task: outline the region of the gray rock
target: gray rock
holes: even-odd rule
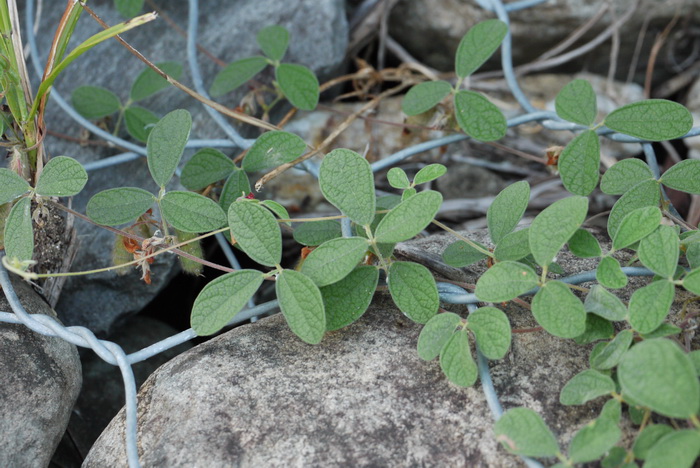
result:
[[[76,347],[60,339],[42,336],[23,325],[1,323],[0,328],[0,432],[0,467],[46,467],[67,426],[72,408],[78,396],[82,380],[80,363]],[[56,317],[55,313],[39,295],[25,282],[13,279],[12,283],[23,305],[28,312]],[[5,297],[0,295],[0,311],[11,312]]]
[[[492,431],[493,419],[479,384],[465,390],[447,383],[436,362],[422,362],[414,351],[420,326],[412,323],[391,305],[386,292],[378,292],[366,316],[348,328],[328,334],[319,346],[307,346],[290,333],[281,315],[233,330],[187,352],[157,370],[140,390],[138,431],[140,460],[144,467],[171,466],[491,466],[508,467],[521,465],[521,461],[499,448]],[[495,387],[505,408],[525,406],[539,412],[565,447],[579,428],[596,416],[601,407],[600,400],[579,407],[565,407],[559,403],[559,391],[572,376],[588,367],[587,359],[592,345],[582,346],[542,333],[514,333],[512,347],[505,359],[490,364]],[[85,460],[84,467],[125,466],[124,437],[124,413],[123,409],[101,436]],[[511,303],[505,308],[514,330],[537,326],[529,311]],[[411,244],[434,258],[454,239],[447,236],[433,236]],[[559,258],[569,274],[591,269],[592,260],[580,260],[564,253]],[[486,267],[480,263],[471,270],[438,271],[471,284]],[[636,286],[649,279],[635,279],[631,283]],[[488,243],[483,232],[475,240]],[[464,307],[454,306],[454,310],[464,314]],[[405,248],[397,253],[410,256]]]

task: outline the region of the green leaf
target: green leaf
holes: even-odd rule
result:
[[[476,140],[485,142],[498,140],[505,136],[507,128],[507,123],[505,118],[500,110],[484,96],[476,92],[463,90],[456,93],[454,97],[455,117],[461,129],[468,135]]]
[[[600,261],[596,273],[596,278],[599,283],[606,288],[615,289],[622,288],[627,285],[628,279],[624,272],[622,270],[618,260],[609,256],[603,256]]]
[[[185,165],[182,171],[180,178],[181,183],[188,189],[194,191],[199,191],[216,182],[229,177],[233,171],[235,167],[234,163],[225,155],[221,152],[212,148],[204,148],[195,153],[192,157]]]
[[[169,224],[181,231],[191,233],[201,233],[215,230],[225,225],[227,221],[226,215],[222,208],[215,202],[211,199],[197,193],[180,191],[170,191],[165,194],[160,203],[162,215]]]
[[[403,99],[402,104],[402,110],[408,116],[418,115],[431,109],[443,100],[446,96],[450,94],[452,90],[452,86],[448,83],[444,81],[427,81],[414,86],[409,90]]]
[[[299,272],[285,269],[277,276],[276,287],[276,292],[281,310],[292,332],[305,342],[311,344],[318,344],[322,339],[326,329],[326,316],[321,292],[311,279]]]
[[[631,462],[631,467],[624,461],[627,455],[627,451],[624,447],[616,446],[610,449],[608,453],[605,457],[601,462],[601,468],[638,468],[635,462]]]
[[[467,324],[467,328],[471,330],[475,336],[477,345],[485,357],[492,360],[498,359],[502,359],[509,350],[511,342],[511,328],[509,320],[501,310],[493,307],[481,307],[469,315]]]
[[[271,200],[264,200],[260,203],[276,215],[279,219],[290,219],[289,213],[285,207],[279,203],[275,201]],[[291,222],[288,221],[284,223],[291,227]]]
[[[700,296],[700,268],[696,268],[686,275],[683,279],[683,287],[687,290],[695,294]]]
[[[340,223],[334,220],[324,220],[320,221],[308,222],[301,223],[295,229],[293,233],[294,239],[299,243],[306,246],[316,246],[335,238],[341,237],[342,233]]]
[[[422,265],[410,262],[397,262],[392,262],[387,275],[387,282],[392,299],[399,309],[412,320],[419,323],[425,323],[438,312],[439,300],[437,287],[434,278],[428,269]]]
[[[508,26],[503,22],[496,19],[492,19],[478,23],[469,30],[461,40],[456,53],[455,62],[455,70],[458,77],[463,79],[478,69],[485,61],[489,59],[498,48],[508,32]]]
[[[550,334],[563,338],[574,338],[585,332],[586,324],[586,313],[580,300],[573,294],[568,286],[559,281],[547,281],[538,291],[532,301],[532,313],[539,324]]]
[[[559,200],[543,210],[533,221],[530,227],[529,234],[530,245],[535,261],[541,266],[545,266],[552,262],[559,251],[569,240],[578,229],[585,219],[588,209],[588,198],[575,196]]]
[[[679,162],[667,170],[661,177],[660,182],[666,186],[673,189],[693,194],[700,194],[700,160],[694,159],[688,159]]]
[[[528,408],[515,408],[507,411],[502,416],[495,424],[493,428],[497,441],[501,442],[505,449],[514,454],[535,457],[548,457],[555,456],[559,451],[559,446],[552,432],[539,415],[534,411]]]
[[[639,183],[626,192],[614,205],[608,217],[608,232],[611,238],[614,238],[616,232],[625,216],[636,209],[647,206],[658,206],[660,199],[659,183],[655,180],[648,180]]]
[[[249,149],[244,158],[242,164],[242,168],[247,172],[254,172],[279,166],[279,165],[290,162],[301,156],[306,148],[306,143],[298,136],[289,132],[279,131],[270,131],[261,135]]]
[[[584,333],[573,339],[579,345],[589,344],[596,341],[611,338],[614,333],[614,329],[611,322],[597,315],[589,313],[586,318],[586,329]]]
[[[371,223],[375,216],[376,199],[374,191],[374,182],[372,170],[368,162],[361,156],[353,151],[345,149],[336,149],[327,154],[323,160],[319,170],[319,182],[322,193],[326,199],[354,222],[360,225],[367,225]]]
[[[417,190],[414,188],[407,188],[402,194],[401,199],[402,201],[407,199],[411,197],[417,193]]]
[[[133,83],[130,92],[130,99],[135,102],[145,99],[166,88],[170,85],[166,79],[147,66],[137,77]],[[157,67],[171,77],[177,80],[181,77],[183,69],[182,64],[178,62],[170,61],[166,62],[155,63]]]
[[[34,242],[31,212],[31,199],[26,197],[17,201],[12,208],[5,222],[4,235],[4,248],[7,257],[11,259],[15,258],[21,261],[32,259],[34,246]]]
[[[672,466],[675,468],[691,468],[700,454],[700,435],[697,430],[686,429],[671,432],[665,435],[655,444],[648,451],[644,468],[665,468]]]
[[[230,205],[236,200],[251,193],[251,188],[247,174],[242,170],[234,167],[233,171],[226,181],[223,188],[220,196],[219,203],[226,213]]]
[[[326,321],[326,331],[332,331],[342,328],[358,320],[368,308],[371,302],[378,283],[379,275],[379,269],[373,266],[360,265],[343,279],[333,284],[320,288],[325,309]]]
[[[286,52],[289,41],[289,33],[287,29],[278,25],[271,25],[260,30],[257,34],[256,38],[258,43],[264,54],[274,61],[278,61],[282,59]]]
[[[615,338],[606,344],[596,355],[592,360],[593,367],[599,370],[606,370],[611,369],[619,363],[625,353],[629,348],[632,342],[634,334],[633,334],[632,330],[626,329],[617,334]]]
[[[458,240],[447,247],[442,254],[442,259],[446,264],[456,268],[460,268],[468,266],[487,257],[487,256],[462,240]]]
[[[600,162],[600,144],[598,136],[593,130],[588,130],[583,132],[574,138],[563,150],[558,160],[558,167],[562,180],[563,184],[568,191],[576,195],[587,196],[598,186]]]
[[[515,261],[520,260],[530,255],[529,232],[529,228],[525,228],[518,231],[512,232],[506,235],[500,240],[495,249],[494,252],[495,257],[500,261],[509,260]]]
[[[620,161],[616,163],[605,172],[601,180],[600,188],[604,193],[612,195],[621,195],[633,187],[641,182],[653,179],[653,173],[647,164],[643,160],[632,158],[628,158]]]
[[[387,179],[389,183],[392,187],[400,189],[404,189],[408,188],[411,184],[404,170],[398,167],[393,167],[388,171],[387,175]]]
[[[71,96],[71,101],[73,106],[78,113],[87,119],[92,120],[96,120],[113,114],[120,110],[121,104],[118,97],[113,93],[107,89],[101,87],[91,86],[80,86],[74,90]]]
[[[418,355],[423,360],[430,361],[436,358],[441,352],[447,343],[456,331],[458,326],[462,321],[460,316],[450,312],[434,315],[422,329],[418,339],[417,349]]]
[[[24,179],[14,172],[5,168],[0,168],[0,204],[4,204],[11,201],[28,192],[31,187]]]
[[[147,142],[148,137],[152,129],[159,120],[158,116],[149,110],[138,106],[129,106],[124,113],[124,118],[127,131],[131,137],[143,143]]]
[[[149,170],[154,181],[161,187],[165,187],[172,177],[179,163],[189,137],[192,121],[190,113],[182,108],[171,112],[164,116],[154,127],[149,134],[147,144],[147,157]]]
[[[428,226],[434,218],[440,208],[442,201],[442,196],[439,192],[428,190],[419,193],[403,201],[389,212],[380,222],[375,231],[375,238],[378,243],[393,243],[407,240],[415,236]]]
[[[369,248],[367,239],[360,237],[341,237],[324,242],[310,253],[302,265],[301,272],[313,280],[318,287],[329,285],[341,280],[351,272],[362,259]]]
[[[114,3],[117,10],[123,17],[127,18],[131,18],[139,14],[143,8],[144,0],[114,0]]]
[[[497,195],[487,211],[487,223],[491,239],[497,246],[505,236],[513,231],[522,217],[528,205],[530,193],[530,189],[529,184],[525,181],[520,181],[510,185],[504,189]]]
[[[45,166],[39,178],[36,188],[36,193],[42,196],[55,196],[60,197],[77,195],[84,187],[88,179],[87,173],[81,164],[74,159],[64,156],[58,156],[49,160]]]
[[[675,335],[679,335],[683,330],[676,326],[669,323],[663,323],[652,332],[640,334],[641,337],[646,340],[649,339],[660,338]]]
[[[606,418],[601,417],[590,422],[576,433],[569,447],[569,457],[575,463],[583,463],[597,460],[604,456],[617,442],[620,438],[622,433],[617,423]]]
[[[198,336],[212,335],[220,330],[240,312],[249,300],[257,291],[263,280],[263,274],[256,270],[239,270],[219,277],[207,284],[198,295],[194,303],[191,314],[191,326]]]
[[[276,76],[276,80],[281,90],[292,105],[300,109],[309,111],[315,109],[318,103],[320,94],[318,81],[313,72],[306,67],[301,65],[283,63],[276,68],[275,72]]]
[[[587,369],[574,376],[561,390],[559,400],[562,405],[582,405],[598,397],[609,394],[615,391],[615,384],[611,377],[592,369]]]
[[[134,220],[151,208],[156,199],[150,192],[139,188],[129,187],[122,187],[99,192],[90,199],[86,207],[86,213],[88,217],[97,223],[102,225],[113,226],[127,223]]]
[[[611,321],[620,321],[625,319],[627,315],[627,309],[623,302],[615,295],[606,290],[605,288],[599,285],[593,285],[590,290],[584,302],[584,308],[587,313],[592,313]]]
[[[588,231],[584,229],[578,229],[569,240],[568,243],[569,250],[575,255],[580,258],[593,258],[601,256],[602,252],[598,240]]]
[[[700,242],[690,244],[687,248],[686,253],[686,258],[690,267],[694,269],[700,267]]]
[[[529,267],[520,263],[509,261],[504,261],[496,264],[486,271],[477,281],[475,293],[479,300],[486,302],[502,302],[509,301],[531,290],[537,286],[538,282],[538,275]]]
[[[273,214],[268,210],[257,203],[249,200],[242,200],[231,203],[228,212],[228,220],[232,235],[243,251],[252,259],[260,264],[273,267],[279,264],[281,260],[282,248],[281,230]]]
[[[622,219],[616,232],[613,238],[613,249],[618,250],[629,246],[644,238],[657,229],[661,221],[662,215],[660,209],[656,206],[645,206],[634,210],[630,212]]]
[[[467,334],[462,331],[453,334],[442,349],[440,353],[440,365],[443,372],[449,381],[454,384],[461,387],[470,387],[476,382],[478,374],[477,370],[477,366],[472,357]]]
[[[672,279],[677,267],[679,255],[679,239],[675,229],[672,226],[660,225],[656,230],[641,240],[638,251],[641,262],[648,268],[657,274],[668,279]]]
[[[673,418],[685,419],[700,412],[700,385],[691,359],[673,342],[667,339],[655,339],[641,342],[632,347],[624,356],[618,366],[618,377],[624,398],[628,396],[638,403],[651,409],[659,414]]]
[[[577,79],[570,82],[560,91],[555,100],[555,107],[557,115],[565,120],[585,126],[590,127],[595,121],[597,114],[596,94],[591,85],[588,81],[581,79]]]
[[[641,333],[648,333],[653,331],[661,324],[668,314],[675,294],[675,288],[672,282],[665,280],[658,280],[634,291],[629,302],[629,321],[633,328]]]
[[[633,452],[636,459],[645,460],[650,450],[661,438],[670,433],[673,432],[673,428],[665,424],[651,424],[643,429],[639,434],[636,439],[633,446]]]
[[[413,184],[417,185],[429,182],[438,178],[445,174],[447,172],[447,168],[441,164],[429,164],[419,170],[416,174],[414,178]]]
[[[216,74],[209,93],[214,97],[219,97],[232,91],[239,87],[251,79],[265,68],[268,64],[267,60],[261,56],[255,56],[235,61],[228,65]]]
[[[649,141],[659,141],[676,139],[684,135],[692,128],[693,118],[690,112],[681,104],[667,100],[655,99],[650,99],[623,106],[612,112],[605,118],[604,123],[609,129]]]

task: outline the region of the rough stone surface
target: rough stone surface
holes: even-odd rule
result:
[[[67,426],[72,408],[78,396],[82,382],[80,362],[76,348],[62,339],[45,337],[22,325],[1,323],[0,328],[0,434],[0,467],[39,467],[47,465]],[[25,282],[13,279],[13,284],[22,304],[28,312],[56,317],[55,313],[39,295]],[[6,312],[12,311],[4,296],[0,294],[0,310]]]
[[[436,362],[421,362],[414,349],[420,328],[392,307],[385,292],[379,292],[366,316],[348,328],[327,335],[319,346],[307,346],[294,337],[280,315],[230,331],[176,358],[155,372],[139,391],[139,453],[144,467],[171,466],[494,466],[502,467],[521,466],[521,462],[497,446],[492,431],[492,418],[479,384],[464,390],[447,383]],[[523,405],[540,413],[557,436],[563,448],[567,446],[576,431],[599,414],[602,398],[575,408],[559,404],[559,391],[570,378],[585,368],[592,345],[582,346],[541,333],[514,333],[512,347],[504,359],[490,364],[495,387],[505,409]],[[399,246],[398,255],[423,261],[440,276],[473,283],[485,267],[482,262],[471,269],[438,269],[425,258],[436,257],[454,239],[447,236],[433,236]],[[125,466],[123,438],[124,416],[123,409],[101,436],[86,459],[84,467]],[[511,302],[505,309],[514,330],[537,326],[529,311]],[[559,258],[567,274],[593,269],[594,260],[579,260],[564,252]],[[489,243],[485,232],[466,233],[479,242]],[[630,280],[632,288],[647,283],[648,277]],[[463,314],[464,306],[446,306]],[[622,290],[623,299],[629,298],[630,288]],[[628,422],[622,422],[623,430],[630,434]],[[623,250],[620,259],[630,258]],[[629,434],[622,441],[630,443]]]

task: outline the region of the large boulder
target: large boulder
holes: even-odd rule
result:
[[[36,467],[47,466],[68,424],[71,412],[81,387],[82,378],[80,360],[75,346],[59,338],[44,337],[21,324],[0,323],[0,434],[0,467]],[[22,280],[13,279],[12,284],[23,306],[29,313],[48,315],[55,318],[56,314],[37,292]],[[4,295],[0,293],[0,310],[7,312],[12,311]]]

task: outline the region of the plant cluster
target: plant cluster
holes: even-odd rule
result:
[[[678,286],[700,297],[700,231],[689,228],[670,213],[663,187],[700,195],[700,160],[685,160],[656,178],[645,162],[634,158],[618,162],[600,178],[600,132],[604,128],[647,141],[661,141],[682,137],[692,128],[692,116],[681,104],[663,100],[648,100],[621,107],[597,123],[596,95],[588,82],[575,79],[556,98],[556,114],[581,130],[560,153],[557,166],[570,197],[557,201],[537,215],[529,227],[517,229],[530,197],[530,187],[524,180],[510,185],[496,197],[486,216],[494,250],[464,238],[451,245],[442,256],[447,264],[461,268],[488,257],[492,265],[477,281],[475,294],[482,303],[496,305],[534,292],[531,307],[534,318],[550,334],[582,344],[597,342],[589,355],[590,368],[573,377],[559,393],[562,405],[580,405],[600,397],[607,399],[599,416],[577,432],[565,453],[539,415],[528,408],[511,409],[495,424],[495,433],[508,451],[525,456],[558,457],[560,467],[601,460],[604,467],[659,466],[691,466],[700,452],[700,350],[682,349],[674,338],[685,331],[668,320]],[[438,361],[449,382],[465,387],[474,385],[479,374],[471,353],[472,341],[488,359],[503,359],[512,344],[509,317],[496,306],[486,304],[467,316],[439,312],[440,299],[434,278],[426,266],[393,258],[395,244],[414,238],[433,221],[443,200],[439,192],[417,188],[443,175],[447,169],[438,163],[425,166],[411,181],[401,168],[392,168],[387,175],[390,185],[402,191],[401,196],[376,197],[372,168],[365,158],[349,149],[336,149],[323,156],[318,179],[323,195],[342,215],[319,220],[292,219],[280,203],[253,198],[247,174],[294,162],[309,149],[301,137],[278,129],[262,133],[238,165],[214,147],[200,150],[182,167],[181,182],[189,191],[167,189],[181,161],[193,119],[186,110],[174,110],[161,118],[133,104],[168,85],[162,76],[149,69],[138,76],[124,105],[108,89],[81,86],[72,96],[75,108],[92,120],[117,113],[134,139],[146,142],[148,169],[159,190],[157,194],[135,187],[118,187],[94,194],[85,211],[92,222],[106,226],[129,225],[116,241],[118,267],[137,265],[148,282],[152,256],[173,250],[185,258],[187,270],[199,272],[199,238],[219,232],[228,233],[231,243],[264,268],[231,271],[205,285],[191,311],[191,327],[201,336],[217,333],[242,310],[264,281],[274,281],[279,306],[291,330],[306,343],[319,344],[326,331],[341,329],[359,319],[370,304],[382,274],[395,305],[414,322],[424,324],[417,345],[419,358]],[[110,28],[68,54],[44,80],[34,101],[21,89],[14,46],[8,38],[11,25],[5,9],[2,27],[2,86],[18,150],[32,165],[31,177],[17,165],[0,170],[0,202],[4,207],[4,265],[29,279],[42,276],[30,272],[33,252],[32,200],[40,207],[50,198],[79,194],[88,179],[79,162],[64,156],[52,158],[42,167],[31,155],[35,118],[56,75],[75,57],[102,40],[125,31],[132,23]],[[434,80],[416,85],[404,96],[403,109],[408,116],[426,114],[450,96],[456,126],[477,141],[492,141],[504,137],[508,125],[501,111],[482,94],[462,89],[462,83],[496,51],[509,30],[502,21],[492,20],[475,25],[463,38],[456,55],[457,84]],[[274,68],[273,99],[262,106],[265,113],[283,97],[298,109],[315,109],[319,94],[318,80],[305,66],[282,63],[290,39],[287,31],[277,25],[260,30],[256,39],[265,55],[237,60],[214,78],[211,93],[219,96],[241,86],[269,65]],[[575,256],[599,259],[595,285],[577,295],[567,283],[552,277],[559,253],[566,245]],[[620,196],[610,213],[607,228],[612,247],[605,253],[596,238],[582,227],[588,212],[588,196],[598,187],[607,194]],[[630,264],[638,262],[656,274],[650,283],[635,290],[627,304],[613,292],[627,285],[627,276],[614,254],[623,249],[634,252]],[[283,268],[281,223],[294,224],[294,238],[310,251],[298,269]],[[623,405],[639,429],[632,447],[618,446]],[[160,64],[160,68],[176,76],[182,71],[178,64]],[[134,6],[125,0],[117,3],[125,12]]]

